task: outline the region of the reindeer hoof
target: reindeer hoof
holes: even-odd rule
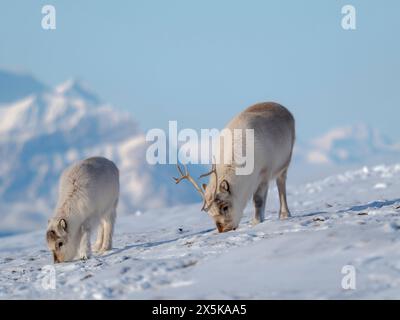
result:
[[[82,253],[79,255],[79,259],[84,261],[89,259],[90,258],[90,254],[86,253]]]
[[[101,251],[101,247],[99,246],[96,246],[92,247],[92,252],[95,253],[99,253]]]
[[[279,216],[280,218],[280,220],[286,220],[291,217],[290,212],[281,212]]]

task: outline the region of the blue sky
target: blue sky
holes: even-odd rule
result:
[[[395,139],[400,140],[400,17],[400,2],[396,0],[375,1],[338,0],[214,1],[206,0],[198,1],[176,0],[160,1],[97,1],[93,0],[73,1],[2,0],[0,4],[0,67],[26,69],[51,86],[73,77],[83,79],[107,101],[122,109],[131,111],[144,129],[167,126],[169,120],[178,120],[179,126],[196,128],[221,127],[236,113],[255,102],[274,100],[286,105],[296,115],[298,136],[303,139],[309,139],[335,126],[364,122],[373,126]],[[57,11],[57,30],[47,32],[41,28],[41,9],[44,4],[53,4]],[[355,5],[357,12],[357,31],[346,31],[341,28],[341,7],[346,4]]]

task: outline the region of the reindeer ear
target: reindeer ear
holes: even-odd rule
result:
[[[60,219],[59,224],[59,226],[62,230],[67,231],[67,223],[65,219]]]
[[[208,184],[202,184],[202,189],[203,187],[204,191],[206,191],[207,185]]]
[[[230,189],[229,184],[226,180],[223,180],[220,184],[219,188],[221,192],[225,192],[230,193]]]

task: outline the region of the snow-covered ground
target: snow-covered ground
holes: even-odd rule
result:
[[[249,204],[239,230],[219,235],[207,215],[199,211],[200,205],[182,206],[169,209],[157,209],[122,217],[118,221],[115,234],[114,249],[106,254],[84,261],[54,265],[56,289],[50,289],[43,285],[51,277],[46,265],[53,267],[50,254],[46,249],[43,231],[0,238],[0,299],[17,298],[116,299],[125,298],[144,299],[167,298],[190,299],[231,299],[306,298],[319,299],[342,298],[400,298],[400,207],[400,165],[365,168],[304,185],[289,187],[289,201],[293,217],[286,221],[279,221],[277,217],[278,204],[276,190],[271,189],[266,221],[254,227],[250,226],[252,209]],[[344,265],[353,265],[356,271],[356,290],[344,290],[341,285],[344,276],[341,272]]]

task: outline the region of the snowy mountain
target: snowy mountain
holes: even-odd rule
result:
[[[91,156],[105,156],[116,162],[121,171],[121,199],[119,207],[119,214],[131,214],[137,211],[199,201],[198,194],[185,183],[176,186],[170,177],[177,175],[175,165],[165,165],[153,166],[147,163],[145,156],[147,146],[144,133],[130,114],[118,110],[107,104],[82,81],[69,80],[51,89],[28,74],[0,71],[0,170],[0,233],[5,232],[32,230],[43,226],[52,212],[56,201],[58,180],[62,170],[76,160]],[[366,164],[388,163],[399,158],[400,146],[392,143],[375,130],[364,125],[338,128],[308,143],[296,142],[294,160],[289,173],[289,181],[297,183],[307,181],[341,171],[345,169]],[[193,176],[199,176],[205,169],[201,166],[193,166],[192,171]]]
[[[2,160],[0,164],[0,232],[13,230],[18,231],[34,229],[45,224],[54,207],[57,195],[57,185],[61,171],[72,162],[90,156],[101,155],[116,161],[121,173],[121,192],[120,213],[133,213],[137,210],[161,207],[178,203],[193,202],[198,200],[198,195],[190,188],[174,184],[172,178],[176,173],[175,166],[149,166],[145,159],[146,144],[144,135],[130,114],[124,113],[105,104],[85,85],[78,81],[69,80],[53,89],[41,90],[0,107],[0,156]],[[28,91],[30,87],[20,91],[22,95]],[[23,87],[26,81],[21,81],[18,86]]]
[[[296,140],[292,164],[289,171],[289,178],[292,182],[299,183],[320,179],[322,177],[329,175],[337,174],[346,170],[354,170],[359,167],[365,165],[391,164],[397,163],[400,158],[400,143],[395,143],[374,128],[364,124],[339,127],[330,130],[324,134],[309,141],[305,142],[300,139]]]
[[[394,144],[391,140],[384,136],[377,130],[364,124],[341,127],[332,129],[325,134],[313,140],[306,144],[300,144],[296,153],[296,157],[300,160],[306,163],[320,165],[349,165],[354,164],[358,165],[367,163],[366,161],[378,162],[398,158],[400,154],[400,143]]]
[[[400,290],[400,201],[398,192],[400,187],[400,165],[365,167],[355,171],[350,171],[296,187],[288,185],[288,201],[293,217],[284,221],[278,220],[279,203],[276,187],[271,190],[267,207],[266,221],[254,227],[250,226],[253,210],[251,203],[246,209],[244,217],[238,229],[227,233],[218,234],[210,218],[200,211],[200,204],[148,210],[139,215],[118,217],[115,232],[114,247],[111,251],[88,260],[53,265],[51,253],[47,250],[43,230],[30,233],[2,238],[0,244],[0,299],[284,299],[398,299]],[[355,288],[342,287],[349,267],[354,269]]]
[[[31,75],[25,72],[19,71],[12,71],[0,69],[0,105],[15,101],[16,100],[34,93],[42,92],[47,89],[45,85],[37,80]]]

